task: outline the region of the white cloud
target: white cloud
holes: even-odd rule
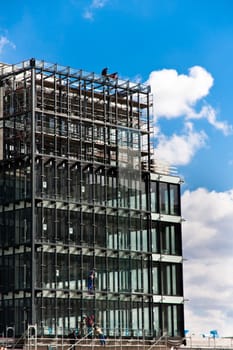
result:
[[[200,112],[191,111],[189,115],[189,119],[198,119],[205,118],[209,123],[209,124],[213,126],[217,129],[223,132],[224,135],[228,135],[232,133],[233,129],[232,130],[232,125],[230,125],[226,122],[221,122],[217,120],[217,114],[215,110],[212,106],[206,104],[206,105],[201,108]]]
[[[183,240],[184,256],[189,260],[184,263],[184,286],[185,298],[190,300],[185,306],[185,322],[186,326],[192,333],[199,334],[214,329],[218,329],[219,333],[225,336],[232,335],[232,324],[233,308],[232,304],[233,292],[232,268],[233,262],[232,252],[233,248],[232,232],[233,220],[233,190],[225,192],[210,192],[202,187],[192,192],[188,191],[184,192],[182,199],[182,209],[183,215],[187,220],[183,225]]]
[[[225,134],[232,132],[232,127],[227,124],[227,122],[219,122],[216,118],[216,112],[214,108],[206,103],[203,100],[209,93],[214,81],[213,76],[202,67],[198,66],[194,66],[189,69],[189,75],[181,74],[179,75],[177,71],[173,69],[163,69],[158,71],[154,71],[150,74],[149,81],[155,101],[155,118],[157,119],[162,117],[169,118],[174,118],[183,117],[186,119],[206,119],[211,125],[220,130]],[[198,104],[201,103],[202,105],[198,111]]]
[[[155,95],[156,107],[155,111],[156,115],[169,118],[178,117],[182,115],[187,115],[193,111],[193,107],[199,100],[208,95],[209,91],[213,84],[213,78],[203,67],[196,66],[189,69],[189,75],[180,74],[180,76],[175,69],[165,69],[152,72],[149,79],[153,94]]]
[[[92,0],[88,7],[85,10],[83,16],[84,18],[89,20],[93,20],[94,16],[94,13],[96,9],[100,9],[104,7],[107,4],[108,0]]]
[[[107,0],[93,0],[90,6],[94,8],[100,8],[104,7],[107,2]]]
[[[84,18],[90,20],[94,19],[93,18],[93,12],[88,9],[86,9],[83,15]]]
[[[198,66],[191,67],[188,74],[179,74],[175,69],[165,69],[151,72],[149,79],[147,83],[150,84],[152,93],[154,97],[155,138],[155,158],[164,161],[173,165],[185,165],[189,164],[200,149],[206,146],[207,140],[207,131],[199,130],[197,121],[204,118],[208,123],[216,129],[221,131],[225,135],[232,134],[233,128],[227,122],[217,120],[217,113],[215,109],[203,99],[208,96],[213,85],[214,80],[211,74],[202,67]],[[180,129],[179,134],[177,132],[167,137],[167,130],[163,131],[160,125],[161,118],[172,119],[179,118],[184,127]]]
[[[16,48],[15,44],[10,41],[6,36],[0,36],[0,54],[2,54],[5,48],[5,47],[9,45],[10,46],[14,49]]]
[[[158,128],[156,131],[157,145],[155,151],[155,155],[158,155],[158,158],[164,160],[169,163],[175,165],[185,165],[189,163],[196,152],[205,145],[207,139],[207,135],[203,131],[197,132],[193,131],[193,126],[189,121],[185,125],[185,130],[184,134],[180,135],[174,134],[170,137],[165,136],[164,134],[158,133]]]

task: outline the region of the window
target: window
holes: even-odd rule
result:
[[[105,183],[105,175],[103,169],[100,169],[99,171],[95,173],[95,199],[96,203],[103,205],[105,204],[105,188],[106,190]]]
[[[183,321],[182,317],[183,313],[183,306],[181,305],[163,305],[162,314],[162,328],[164,331],[166,330],[168,336],[182,336],[183,328]]]
[[[153,263],[152,274],[152,286],[153,294],[160,294],[160,285],[159,278],[160,280],[159,267],[157,264],[158,263]]]
[[[14,261],[15,269],[15,275],[14,273],[15,278],[14,285],[15,283],[15,288],[18,289],[29,288],[30,286],[30,255],[27,253],[23,253],[25,254],[16,254],[15,257],[15,263]]]
[[[157,228],[157,224],[156,222],[152,222],[151,233],[151,246],[152,252],[157,253],[159,252],[159,245]]]
[[[117,205],[117,180],[116,175],[113,170],[107,174],[107,189],[106,187],[107,194],[106,192],[107,200],[107,205],[111,207],[116,207]]]
[[[181,296],[182,294],[182,268],[181,264],[165,264],[161,266],[162,282],[162,294],[164,295]]]
[[[160,182],[159,185],[159,213],[163,214],[172,215],[180,215],[180,202],[179,200],[180,196],[180,192],[179,194],[180,189],[179,185]]]
[[[94,186],[94,174],[91,168],[92,167],[88,167],[83,170],[83,183],[82,192],[83,200],[87,202],[92,203],[94,198],[93,196]]]
[[[179,224],[173,224],[165,222],[166,223],[160,223],[160,233],[161,249],[161,253],[164,254],[177,255],[181,255],[181,225]]]
[[[151,208],[152,212],[158,213],[158,209],[157,204],[158,206],[157,199],[157,191],[158,193],[157,186],[157,182],[151,182]]]
[[[170,214],[173,215],[180,215],[180,208],[179,197],[180,199],[179,192],[179,186],[174,184],[170,184],[170,192],[169,190],[170,196]]]
[[[166,183],[159,183],[159,212],[163,214],[169,214],[169,193],[168,184]]]

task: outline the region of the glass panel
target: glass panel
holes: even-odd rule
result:
[[[105,205],[105,187],[106,189],[105,182],[105,175],[106,174],[102,173],[102,169],[97,173],[95,175],[95,202],[98,204]]]
[[[95,214],[95,240],[96,244],[102,247],[107,247],[106,236],[106,216],[103,214]]]
[[[127,292],[130,291],[131,285],[130,274],[131,270],[130,259],[126,259],[120,259],[119,262],[119,291],[123,292]],[[135,274],[137,273],[135,269]],[[137,277],[136,280],[137,282]],[[117,284],[116,287],[117,289]]]
[[[164,183],[159,183],[159,189],[160,207],[160,213],[163,214],[169,214],[169,205],[168,188],[168,184]]]
[[[118,249],[118,237],[120,241],[120,232],[118,236],[117,231],[118,228],[117,223],[117,217],[115,216],[108,216],[106,217],[107,221],[107,248],[114,249]]]
[[[170,185],[170,214],[173,215],[180,215],[180,210],[179,197],[179,185],[171,184]]]
[[[30,286],[30,258],[29,254],[16,254],[15,257],[15,275],[14,273],[15,279],[15,287],[16,289],[20,289],[29,288]]]
[[[83,231],[83,236],[82,238],[84,243],[85,243],[88,245],[94,246],[92,245],[96,242],[94,242],[94,228],[93,224],[94,214],[92,213],[83,213],[83,227],[82,225]]]
[[[130,237],[131,241],[131,249],[133,250],[137,250],[137,233],[136,231],[132,231],[131,234],[131,239]]]
[[[44,177],[42,183],[42,190],[45,197],[54,198],[55,196],[55,164],[53,160],[52,159],[45,163],[44,168]]]
[[[67,200],[68,188],[68,180],[67,182],[68,176],[68,167],[66,162],[62,162],[62,163],[58,165],[57,170],[57,199],[66,200]]]
[[[145,336],[151,336],[151,329],[150,324],[149,311],[150,311],[148,307],[144,307],[144,324]],[[143,330],[142,329],[142,322],[140,322],[139,325],[139,329]],[[141,316],[141,311],[140,314]],[[139,310],[140,312],[140,309]]]
[[[144,230],[141,232],[142,236],[142,250],[144,251],[148,251],[148,237],[147,230]]]
[[[177,295],[177,272],[176,265],[172,265],[171,267],[172,283],[171,281],[172,285],[172,293],[173,295]]]
[[[164,223],[160,223],[161,243],[161,253],[163,254],[180,255],[181,253],[181,225],[179,224],[173,224],[166,222]]]
[[[109,258],[108,261],[108,269],[109,287],[111,292],[117,292],[118,290],[118,272],[119,268],[118,266],[118,262],[117,260],[113,258]],[[119,284],[119,287],[123,285],[121,284]],[[122,284],[122,279],[121,282]]]
[[[82,192],[83,200],[90,203],[93,203],[93,199],[94,181],[94,175],[91,169],[89,167],[83,171],[83,179]]]
[[[80,257],[77,256],[72,254],[71,256],[70,254],[70,266],[69,271],[70,277],[69,275],[70,281],[70,289],[73,290],[78,290],[85,289],[86,287],[86,278],[83,278],[82,274],[81,276],[81,270],[76,267],[81,265]]]
[[[67,210],[56,210],[57,219],[56,222],[57,226],[56,227],[57,235],[56,240],[64,243],[68,241],[69,230],[68,225],[68,214]]]
[[[143,274],[142,273],[143,281],[143,289],[140,290],[144,292],[144,293],[148,293],[149,291],[149,280],[148,273],[149,275],[148,268],[148,263],[147,261],[143,261],[143,272],[142,270]]]
[[[143,292],[142,281],[142,273],[141,260],[131,260],[131,266],[127,267],[130,268],[131,268],[131,290],[134,292],[139,292],[139,293]],[[145,275],[145,284],[148,283],[148,282]],[[144,270],[144,272],[147,276],[147,271]]]
[[[80,201],[81,191],[81,175],[80,166],[77,164],[76,164],[71,168],[70,175],[70,196],[73,202],[74,201],[78,202]]]
[[[159,285],[160,287],[159,278],[159,269],[157,265],[154,265],[152,271],[152,277],[153,285],[152,283],[153,294],[159,294],[160,292],[160,290]]]
[[[137,308],[133,308],[132,311],[132,325],[133,335],[136,336],[137,336],[138,330],[138,312]]]
[[[130,249],[130,245],[129,228],[129,218],[127,217],[120,217],[119,220],[119,233],[118,231],[119,237],[119,249]]]
[[[156,222],[152,222],[151,235],[151,246],[152,252],[157,253],[159,252],[159,243],[157,229],[157,224]]]
[[[42,272],[43,280],[43,287],[46,288],[55,288],[55,254],[53,253],[44,253],[43,258]]]
[[[176,243],[179,242],[178,239],[176,239],[175,225],[171,225],[170,228],[170,233],[171,241],[170,239],[171,244],[170,245],[170,253],[176,255],[174,254],[178,254],[178,249],[176,249]],[[177,236],[178,234],[178,229],[177,231]]]
[[[167,265],[165,268],[164,273],[165,274],[164,277],[164,290],[166,295],[170,295],[172,294],[171,277],[172,277],[171,274],[171,266]]]
[[[170,224],[161,224],[162,228],[161,237],[161,254],[170,254]]]
[[[154,306],[153,311],[153,323],[154,333],[154,337],[158,337],[161,336],[161,330],[159,314],[159,306]]]
[[[142,210],[147,210],[147,202],[146,187],[145,181],[142,181],[141,184],[141,206]]]
[[[116,176],[114,172],[111,172],[107,174],[107,205],[111,207],[116,207],[117,205],[117,185]]]
[[[81,224],[80,226],[81,220],[81,215],[79,211],[70,211],[70,217],[69,230],[68,235],[70,242],[74,242],[79,245],[81,244]]]
[[[114,334],[115,324],[114,319],[114,315],[115,311],[110,309],[109,314],[109,329],[110,327],[109,332],[109,334],[113,336]]]
[[[175,336],[179,335],[178,330],[178,318],[177,311],[177,307],[175,304],[173,307],[173,327],[174,333],[173,331],[174,336]]]
[[[152,213],[156,213],[158,212],[157,203],[157,182],[151,182],[151,209]]]
[[[56,288],[59,289],[68,289],[69,287],[69,276],[68,271],[69,267],[68,262],[68,258],[66,255],[62,254],[57,254],[56,259],[55,273],[56,283]]]
[[[182,295],[182,265],[180,264],[167,264],[163,266],[162,267],[161,271],[162,275],[162,294],[167,295]]]
[[[173,329],[172,325],[173,327],[172,316],[172,306],[167,306],[167,329],[168,335],[172,336],[173,332]]]

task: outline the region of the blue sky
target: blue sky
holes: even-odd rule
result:
[[[15,63],[33,57],[87,71],[100,72],[103,67],[108,66],[110,71],[117,71],[122,79],[138,80],[150,83],[154,96],[155,148],[156,156],[169,162],[178,168],[178,172],[185,180],[182,191],[182,205],[183,215],[186,220],[183,225],[184,255],[187,260],[184,267],[185,298],[190,300],[185,304],[185,316],[186,328],[196,335],[207,333],[212,329],[218,329],[220,335],[233,335],[232,325],[233,311],[232,301],[233,297],[232,259],[233,241],[232,237],[233,217],[233,125],[231,114],[233,107],[232,93],[233,89],[233,1],[181,0],[43,0],[37,2],[12,0],[2,2],[0,14],[0,62]]]

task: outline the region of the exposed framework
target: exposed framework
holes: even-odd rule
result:
[[[1,171],[0,211],[2,258],[2,297],[3,313],[0,317],[1,327],[15,325],[17,334],[23,332],[27,325],[37,323],[39,334],[66,334],[70,328],[77,328],[82,336],[88,327],[87,316],[94,316],[96,322],[100,322],[108,336],[159,336],[166,330],[173,336],[183,336],[182,255],[181,246],[179,178],[166,175],[162,184],[156,174],[151,175],[151,160],[150,137],[152,123],[150,109],[152,104],[149,86],[113,79],[32,59],[17,65],[3,67],[1,71],[0,114],[0,161]],[[161,261],[161,253],[172,257]],[[161,222],[159,214],[165,214],[166,221]],[[170,296],[164,305],[164,295]]]

